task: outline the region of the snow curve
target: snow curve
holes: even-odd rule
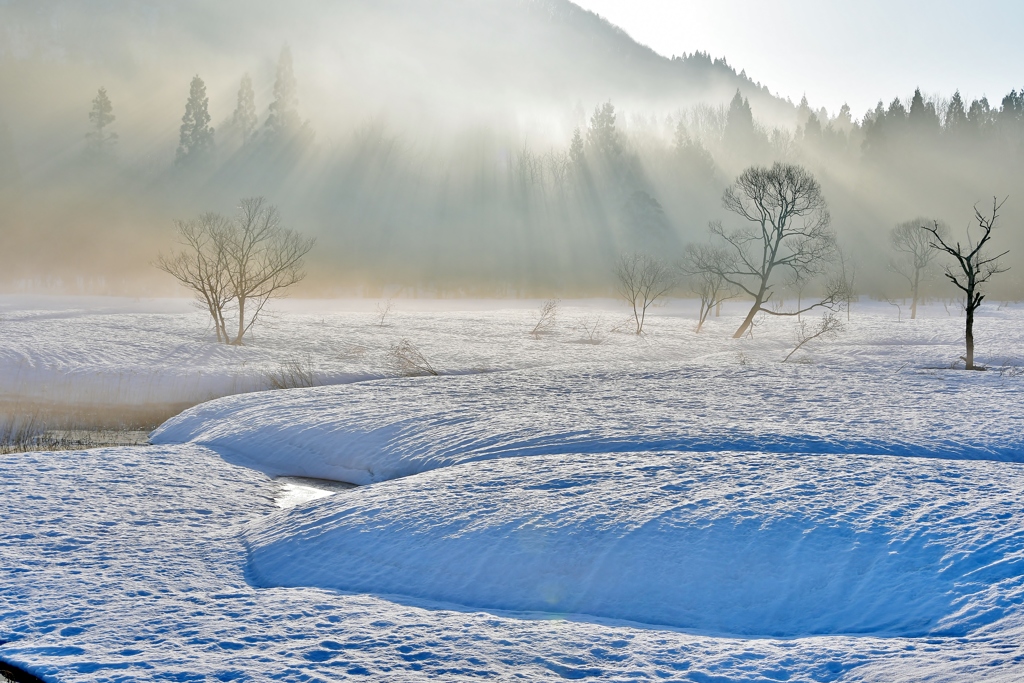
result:
[[[864,633],[877,636],[964,636],[1019,610],[1024,598],[1024,513],[1018,504],[1024,489],[1024,465],[824,455],[819,458],[765,454],[640,453],[609,456],[590,454],[504,459],[447,468],[330,497],[249,523],[245,536],[249,557],[247,576],[257,587],[311,586],[454,603],[476,609],[583,615],[742,636],[795,636]]]
[[[616,371],[585,367],[537,369],[475,375],[380,380],[356,384],[269,392],[227,397],[196,406],[163,424],[150,437],[157,444],[198,443],[218,451],[228,460],[276,476],[301,476],[369,484],[465,462],[513,456],[587,452],[684,451],[753,451],[787,453],[850,453],[1012,461],[1024,461],[1024,395],[1017,380],[1006,380],[993,373],[949,373],[921,371],[895,375],[844,368],[841,380],[828,368],[785,364],[753,367],[678,367],[663,363],[647,363]],[[952,410],[951,406],[972,406],[970,411]]]

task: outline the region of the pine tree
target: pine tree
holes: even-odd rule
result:
[[[958,89],[954,94],[947,107],[945,119],[945,127],[947,131],[953,131],[962,130],[967,122],[967,116],[965,107],[961,96]]]
[[[232,119],[232,123],[241,134],[243,144],[248,144],[253,137],[258,120],[256,114],[254,93],[250,76],[247,72],[241,80],[237,96],[237,104]]]
[[[752,111],[748,100],[742,96],[741,92],[737,89],[728,109],[724,134],[724,140],[727,146],[735,153],[744,152],[748,154],[752,151],[755,138],[755,132]]]
[[[804,126],[813,114],[806,96],[806,93],[802,97],[797,110],[797,122],[798,126]]]
[[[204,82],[197,74],[191,81],[189,98],[187,102],[180,129],[180,138],[176,158],[176,163],[189,163],[208,158],[213,149],[214,139],[214,129],[209,125],[211,117],[208,111],[208,99]]]
[[[584,145],[582,137],[578,126],[574,131],[569,150],[569,155],[573,165],[577,168],[582,167],[585,162]]]
[[[607,102],[596,108],[591,118],[590,125],[587,135],[587,143],[597,154],[608,159],[613,159],[621,155],[621,146],[616,125],[616,116],[614,106],[611,102]]]
[[[274,99],[269,108],[269,114],[265,126],[271,139],[278,141],[286,140],[297,133],[302,126],[298,111],[297,84],[294,76],[292,56],[289,46],[285,45],[282,49],[279,59],[274,87]]]
[[[89,146],[89,152],[96,158],[104,158],[112,154],[112,149],[118,138],[116,133],[106,131],[106,128],[117,119],[112,112],[112,104],[104,87],[100,87],[96,96],[92,102],[92,108],[88,116],[92,126],[92,130],[86,134]]]

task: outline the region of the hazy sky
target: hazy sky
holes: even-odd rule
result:
[[[1024,42],[1019,37],[1024,25],[1024,2],[1017,0],[864,0],[841,2],[831,0],[573,0],[626,30],[634,39],[667,56],[698,50],[725,57],[732,66],[768,86],[771,91],[796,102],[805,92],[813,107],[825,106],[832,114],[847,101],[857,119],[879,101],[908,96],[918,86],[926,93],[949,95],[957,89],[970,98],[986,95],[995,106],[1008,91],[1024,87]]]

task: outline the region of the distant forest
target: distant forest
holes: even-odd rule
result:
[[[286,46],[277,56],[265,88],[248,74],[237,73],[230,99],[209,97],[202,75],[183,75],[177,111],[160,111],[161,121],[178,121],[173,147],[162,124],[149,133],[122,130],[117,89],[95,82],[91,96],[62,118],[62,126],[75,125],[80,142],[54,162],[38,165],[19,141],[28,118],[0,118],[0,204],[4,234],[2,289],[148,294],[173,292],[150,265],[156,253],[172,244],[172,220],[207,210],[230,211],[240,198],[259,195],[278,205],[288,226],[318,239],[303,294],[580,296],[611,292],[613,261],[626,251],[651,252],[671,262],[680,259],[686,244],[705,239],[709,221],[730,219],[720,206],[723,189],[747,166],[782,161],[804,165],[822,184],[839,238],[858,268],[863,295],[897,296],[904,284],[886,268],[891,228],[908,220],[942,220],[957,234],[968,226],[974,205],[1009,196],[994,242],[1014,267],[1023,256],[1024,92],[1012,91],[1000,99],[926,96],[918,90],[858,116],[845,106],[837,113],[767,97],[765,88],[701,52],[662,61],[692,73],[725,73],[733,95],[714,103],[661,108],[635,97],[566,101],[550,109],[562,112],[549,126],[490,111],[446,120],[443,112],[418,125],[414,102],[394,116],[387,110],[324,131],[311,121],[302,65]],[[48,74],[46,63],[8,55],[0,66],[8,83]],[[993,296],[1016,299],[1024,296],[1022,269],[1015,267],[994,288]],[[936,295],[955,296],[937,277],[924,287]]]

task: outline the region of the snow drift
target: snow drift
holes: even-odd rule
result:
[[[853,453],[1015,461],[1024,459],[1024,397],[1017,382],[1006,382],[994,373],[944,373],[919,371],[896,375],[870,370],[844,369],[841,380],[827,368],[800,365],[679,367],[673,363],[646,363],[619,371],[592,367],[542,368],[479,375],[394,379],[336,386],[232,396],[199,405],[164,423],[150,436],[154,444],[197,443],[215,449],[231,461],[274,475],[302,476],[368,484],[465,462],[512,456],[586,452],[685,451],[764,451],[784,453]],[[970,411],[952,411],[950,406],[973,406]]]
[[[766,454],[650,453],[513,458],[452,467],[328,498],[253,522],[246,533],[250,580],[258,586],[311,586],[427,599],[486,609],[574,614],[740,635],[872,634],[890,636],[965,635],[1000,618],[1024,599],[1024,513],[1018,503],[1024,490],[1024,466],[848,456],[797,457]]]

